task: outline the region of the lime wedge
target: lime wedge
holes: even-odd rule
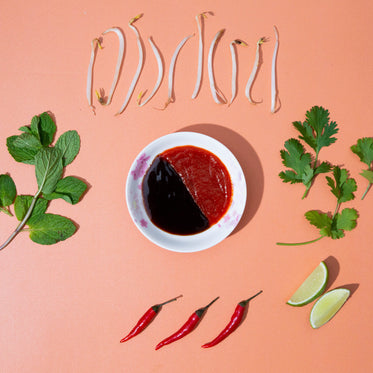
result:
[[[347,289],[339,288],[330,291],[324,294],[314,305],[311,311],[310,317],[310,321],[312,328],[319,328],[331,319],[338,311],[343,305],[349,296],[351,292]]]
[[[327,284],[328,278],[328,269],[325,263],[321,262],[314,270],[306,279],[302,284],[295,292],[287,303],[292,306],[303,306],[315,300],[318,296],[322,294]]]

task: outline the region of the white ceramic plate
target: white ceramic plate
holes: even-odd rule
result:
[[[233,230],[237,225],[244,211],[246,202],[246,181],[241,167],[239,163],[232,153],[222,144],[218,141],[208,136],[202,134],[191,132],[177,132],[159,138],[145,147],[137,157],[131,167],[127,178],[126,191],[126,199],[129,212],[135,224],[144,236],[157,245],[168,250],[179,252],[193,252],[203,250],[213,246],[225,239]],[[186,145],[190,145],[205,149],[216,155],[223,163],[226,167],[230,175],[233,188],[232,202],[228,210],[219,221],[208,229],[200,233],[186,236],[167,233],[154,225],[149,218],[144,207],[142,192],[142,184],[143,178],[147,170],[157,155],[168,149]]]

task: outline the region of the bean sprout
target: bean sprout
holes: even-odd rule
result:
[[[110,92],[107,99],[106,103],[104,103],[102,97],[98,95],[97,95],[100,103],[105,105],[109,105],[111,102],[119,77],[120,71],[121,69],[124,56],[124,38],[123,34],[119,28],[115,27],[105,30],[102,34],[104,35],[110,32],[114,32],[118,37],[119,41],[119,48],[117,62],[114,76]]]
[[[236,96],[237,90],[237,56],[235,47],[236,43],[238,45],[246,46],[248,45],[244,42],[240,40],[236,39],[237,40],[233,40],[230,44],[230,48],[232,60],[232,83],[231,81],[232,87],[232,96],[228,106],[231,105]]]
[[[203,46],[202,25],[202,20],[200,23],[200,17],[205,18],[207,18],[207,14],[211,12],[203,12],[195,17],[197,23],[199,38],[199,43],[198,62],[197,81],[192,95],[192,99],[195,99],[199,92],[202,80],[203,57]]]
[[[278,31],[277,30],[276,26],[274,26],[274,30],[276,38],[276,42],[273,55],[272,62],[271,83],[271,113],[275,113],[276,109],[277,94],[276,79],[276,62],[279,43]]]
[[[133,24],[135,21],[142,17],[142,14],[140,14],[130,20],[129,22],[129,26],[135,33],[137,41],[137,44],[139,52],[139,60],[137,68],[126,97],[124,102],[119,110],[116,114],[117,115],[121,114],[124,111],[128,104],[130,100],[134,90],[139,78],[143,65],[144,53],[141,38],[139,33],[135,26]]]
[[[138,98],[138,103],[140,107],[146,104],[154,95],[157,91],[161,83],[162,82],[164,69],[162,59],[159,51],[154,43],[150,37],[149,39],[148,39],[154,53],[158,66],[158,77],[154,87],[151,93],[145,101],[141,103],[140,102],[145,92],[140,92]]]
[[[252,86],[257,74],[258,66],[259,68],[260,56],[260,46],[265,42],[265,38],[260,38],[257,43],[255,60],[253,68],[247,83],[245,91],[245,94],[248,99],[250,103],[254,104],[258,103],[252,100],[251,93]]]
[[[184,38],[178,45],[172,57],[169,69],[168,80],[168,98],[164,106],[163,110],[172,102],[174,102],[173,91],[173,87],[174,71],[177,57],[181,49],[188,39],[195,35],[193,34]]]
[[[225,104],[227,102],[226,99],[220,90],[218,90],[215,84],[215,82],[213,70],[213,58],[215,46],[217,42],[225,31],[224,29],[218,31],[213,40],[210,46],[208,57],[208,70],[210,85],[211,92],[214,99],[216,103],[220,104],[224,103]]]
[[[99,40],[99,39],[96,38],[92,40],[91,45],[91,53],[87,77],[87,82],[86,93],[89,106],[90,107],[92,108],[94,113],[94,108],[92,102],[92,90],[93,72],[93,68],[97,51],[97,45],[101,50],[102,48],[101,44]]]

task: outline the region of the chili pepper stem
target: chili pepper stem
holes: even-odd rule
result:
[[[207,305],[206,306],[199,309],[195,311],[195,312],[200,319],[202,316],[205,312],[215,301],[219,299],[219,296],[218,296]]]
[[[179,298],[183,296],[182,294],[176,297],[171,299],[159,304],[156,305],[159,307],[160,307],[168,303],[175,301]]]
[[[204,311],[208,309],[215,301],[219,299],[219,296],[217,297],[213,300],[206,306],[202,308]]]
[[[245,306],[248,302],[263,292],[262,290],[260,291],[246,300],[240,302],[241,307],[242,306]]]

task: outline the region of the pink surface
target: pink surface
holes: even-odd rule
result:
[[[16,163],[6,151],[6,138],[17,133],[20,126],[29,124],[33,115],[49,110],[56,117],[57,135],[71,129],[78,130],[82,141],[80,154],[67,170],[68,174],[84,178],[89,184],[89,190],[80,203],[72,207],[60,199],[52,202],[49,211],[73,218],[80,228],[72,238],[53,246],[36,245],[22,232],[0,255],[0,373],[59,372],[257,372],[372,372],[372,323],[373,261],[371,233],[373,190],[361,201],[367,182],[358,174],[364,166],[348,148],[360,137],[373,135],[371,121],[373,109],[370,101],[372,82],[371,1],[265,1],[255,2],[192,1],[122,2],[41,0],[37,2],[3,2],[0,14],[2,44],[0,64],[1,80],[0,173],[9,173],[16,182],[19,194],[35,194],[36,186],[33,166]],[[160,136],[180,130],[191,130],[211,135],[232,150],[244,169],[248,185],[248,203],[244,216],[235,232],[221,243],[205,251],[189,254],[173,253],[157,247],[142,236],[131,221],[125,202],[125,182],[130,166],[141,149]],[[296,135],[291,122],[304,119],[304,114],[313,104],[327,107],[340,129],[337,142],[321,151],[320,158],[348,168],[358,184],[357,199],[344,205],[359,210],[358,227],[340,240],[324,239],[312,245],[301,247],[278,247],[276,241],[295,241],[314,238],[318,233],[302,216],[309,209],[333,210],[335,202],[321,175],[307,198],[301,201],[304,186],[283,184],[277,174],[283,169],[279,153],[285,140]],[[186,36],[197,32],[195,16],[202,11],[214,12],[205,21],[205,63],[210,42],[219,29],[227,29],[215,51],[214,67],[217,84],[230,100],[231,62],[228,43],[238,38],[248,43],[248,48],[237,47],[239,65],[237,98],[230,107],[215,104],[210,93],[206,68],[200,93],[195,100],[191,99],[197,72],[198,39],[196,35],[185,44],[176,63],[175,80],[175,101],[163,111],[159,110],[167,99],[167,68],[177,44]],[[110,107],[97,106],[96,117],[88,106],[85,92],[91,40],[113,25],[123,29],[126,40],[126,53],[120,81]],[[304,278],[325,258],[332,273],[328,289],[345,286],[353,290],[352,296],[331,322],[314,331],[307,322],[312,304],[298,309],[284,304]],[[108,34],[96,60],[94,86],[109,91],[116,61],[118,44],[115,34]],[[237,303],[262,289],[263,293],[250,304],[246,318],[238,330],[220,345],[206,351],[199,346],[215,337],[228,321]],[[137,65],[138,54],[135,37],[127,22],[140,12],[145,14],[136,24],[146,47],[145,64],[133,97],[123,115],[114,116],[123,101]],[[220,299],[211,307],[197,329],[184,339],[156,352],[156,344],[181,326],[194,310],[205,305],[219,294]],[[154,322],[139,336],[123,344],[118,343],[149,307],[180,294],[184,297],[164,307]],[[147,40],[151,35],[162,53],[166,69],[162,85],[154,98],[142,108],[137,107],[136,98],[140,90],[151,90],[157,78],[157,65]],[[271,62],[274,45],[273,25],[277,26],[280,36],[277,68],[280,109],[275,115],[270,113]],[[243,93],[254,61],[256,41],[264,35],[270,40],[262,45],[262,62],[253,90],[253,98],[263,102],[253,107]],[[3,242],[15,227],[16,219],[0,214],[0,237]]]

